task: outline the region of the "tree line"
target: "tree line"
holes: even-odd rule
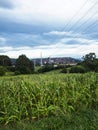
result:
[[[15,75],[20,74],[29,74],[34,73],[34,65],[32,61],[28,58],[27,59],[26,55],[20,55],[16,60],[15,65],[12,64],[11,60],[8,56],[2,55],[0,55],[0,75],[4,75],[5,73],[5,71],[11,71],[15,73]]]
[[[86,54],[86,55],[82,57],[82,61],[76,65],[74,66],[69,67],[68,69],[66,68],[65,68],[61,71],[64,73],[70,72],[71,73],[84,73],[92,71],[93,72],[98,72],[98,58],[96,58],[96,54],[94,53],[88,53],[90,54]]]
[[[68,65],[65,64],[59,65],[55,67],[51,64],[52,65],[47,64],[42,67],[37,71],[41,73],[42,73],[53,70],[61,69],[61,72],[64,73],[84,73],[92,71],[94,72],[98,72],[98,59],[96,58],[96,54],[94,53],[88,53],[90,54],[86,54],[86,55],[82,57],[82,62],[81,60],[78,64],[74,65],[75,66],[68,64],[70,65],[66,64]]]
[[[62,72],[65,73],[69,72],[70,73],[83,73],[91,71],[98,72],[98,58],[96,58],[96,54],[94,53],[88,53],[90,54],[86,54],[82,59],[84,59],[76,65],[74,66],[67,65],[65,64],[66,65],[62,64],[64,65],[59,65],[55,67],[54,66],[53,64],[47,64],[41,67],[37,70],[37,73],[43,73],[49,71],[58,69],[62,69],[61,73]],[[25,56],[27,55],[20,55],[16,60],[15,64],[13,65],[11,60],[8,56],[4,55],[0,55],[0,75],[4,75],[6,71],[14,72],[15,75],[22,74],[33,74],[34,72],[34,65],[33,61],[32,61],[27,57]]]

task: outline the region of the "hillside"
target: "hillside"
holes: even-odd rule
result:
[[[56,57],[52,58],[48,57],[49,58],[43,58],[42,60],[42,64],[50,63],[50,64],[54,63],[52,64],[75,64],[80,62],[80,60],[70,57]],[[35,58],[37,59],[33,59],[31,60],[35,61],[36,64],[40,64],[41,63],[41,59],[39,58]]]

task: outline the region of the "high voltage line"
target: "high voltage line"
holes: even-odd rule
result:
[[[76,31],[79,27],[79,29],[90,20],[94,17],[95,17],[96,14],[98,14],[98,11],[97,11],[91,15],[87,20],[88,21],[85,21],[80,25],[76,28],[75,29]]]
[[[75,24],[68,29],[69,32],[72,28],[73,29],[74,26],[78,25],[78,24],[83,18],[87,16],[88,13],[89,15],[89,11],[91,11],[98,3],[98,1],[94,3],[85,13],[79,20],[75,22]]]
[[[85,6],[88,2],[90,0],[86,0],[80,8],[71,19],[62,29],[62,31],[66,29],[71,23],[75,18],[81,11]]]
[[[88,26],[85,30],[86,31],[93,26],[98,24],[98,20],[95,21],[95,22]]]
[[[98,3],[98,1],[94,3],[86,12],[83,16],[74,23],[75,24],[71,26],[68,31],[71,31],[76,24],[78,25],[78,24],[83,18],[87,16],[88,13],[89,15],[89,11],[93,9]],[[89,0],[86,0],[83,4],[79,10],[72,18],[69,22],[68,24],[65,24],[67,25],[62,29],[64,32],[66,26],[66,29],[67,27],[67,26],[71,25],[70,24],[79,13],[80,13],[81,9],[83,9],[86,4],[87,4]],[[77,30],[79,28],[85,24],[90,20],[90,18],[94,17],[94,14],[93,14],[86,20],[88,21],[83,22],[81,25],[76,28]],[[88,28],[92,26],[97,24],[98,22],[98,20],[96,20],[96,21],[84,29],[84,30],[88,30]],[[77,36],[76,34],[74,37],[73,36],[71,40],[73,40],[78,37]],[[54,53],[50,55],[51,57]],[[98,12],[95,12],[96,15]],[[57,48],[56,46],[55,48]],[[96,22],[97,22],[97,23],[96,24]]]
[[[93,26],[94,26],[98,25],[98,20],[95,21],[84,29],[84,31],[86,31]],[[71,41],[79,37],[76,37],[79,35],[76,35],[72,37],[71,40]],[[54,53],[50,55],[49,57],[53,56],[54,54],[55,53],[58,51],[54,51],[56,52],[53,52]],[[55,48],[56,49],[58,46],[55,47]],[[82,32],[82,34],[83,34],[83,33]]]

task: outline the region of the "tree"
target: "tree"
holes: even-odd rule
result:
[[[54,66],[49,64],[47,64],[38,69],[38,72],[41,73],[48,72],[54,70]]]
[[[90,54],[86,54],[83,58],[83,64],[88,70],[95,71],[96,65],[97,67],[96,60],[96,54],[94,53],[88,53]]]
[[[11,61],[9,57],[5,55],[0,55],[0,66],[11,66]]]
[[[85,54],[87,55],[83,56],[84,62],[88,62],[86,63],[90,62],[93,62],[96,58],[96,54],[94,53],[88,53],[90,54]]]
[[[2,66],[0,66],[0,76],[6,75],[5,74],[5,68]]]
[[[71,73],[85,73],[85,68],[82,66],[72,66],[69,71]]]
[[[16,61],[16,70],[23,74],[29,74],[34,72],[34,66],[33,62],[24,55],[20,55],[18,59]]]

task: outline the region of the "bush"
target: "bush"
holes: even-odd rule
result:
[[[16,68],[12,66],[8,66],[6,67],[8,71],[15,72],[16,70]]]
[[[66,66],[64,65],[59,65],[55,66],[54,64],[54,69],[57,70],[62,69]]]
[[[16,71],[20,72],[20,74],[31,74],[32,73],[30,69],[29,68],[24,66],[21,66],[17,68]]]
[[[63,73],[67,73],[67,68],[65,68],[60,72]]]
[[[70,68],[69,72],[72,73],[85,73],[86,71],[84,67],[82,66],[74,66]]]
[[[39,69],[38,70],[39,73],[42,73],[47,72],[53,70],[54,70],[54,66],[52,65],[46,65],[44,66]]]
[[[15,64],[17,72],[18,71],[20,71],[21,74],[27,74],[34,73],[34,66],[33,62],[24,55],[20,55],[18,59],[16,60],[16,64]]]
[[[0,76],[1,76],[5,75],[5,71],[6,72],[4,67],[0,66]]]
[[[54,70],[64,69],[60,72],[64,73],[67,73],[67,68],[71,66],[69,65],[51,65],[53,64],[49,65],[51,64],[47,64],[43,66],[39,69],[38,70],[39,73],[42,73]]]
[[[98,72],[98,65],[95,69],[95,72]]]
[[[22,74],[18,71],[15,71],[14,74],[15,75],[17,75]]]

